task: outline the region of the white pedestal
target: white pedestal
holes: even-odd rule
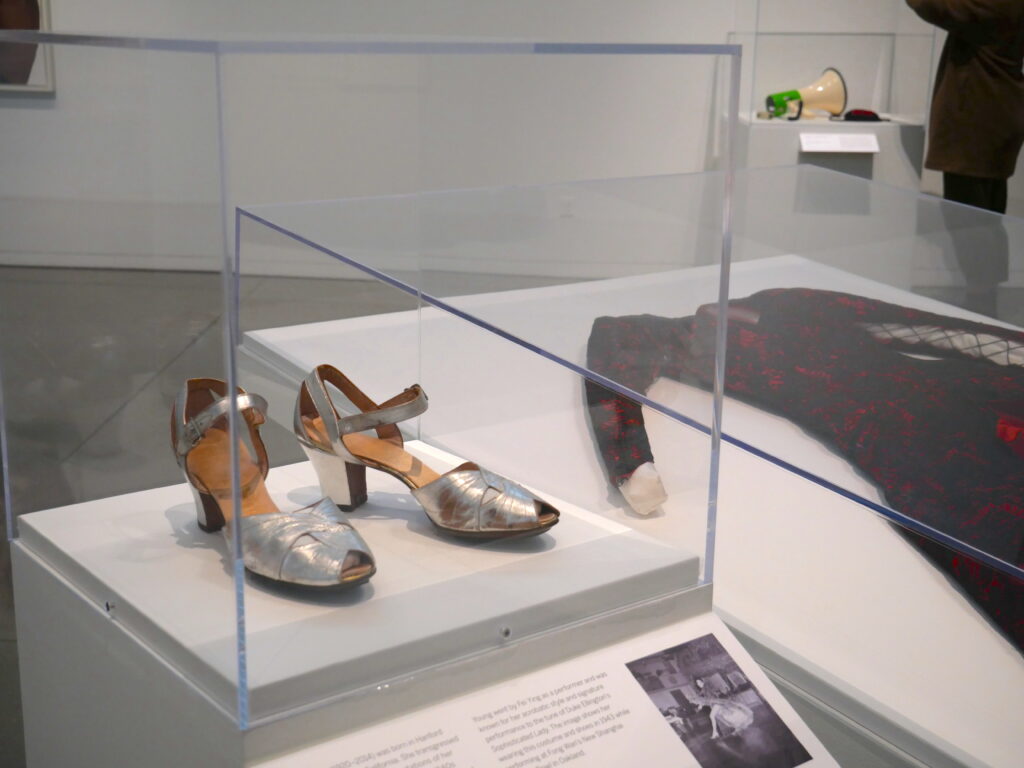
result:
[[[649,605],[626,616],[565,629],[553,643],[549,636],[498,649],[471,664],[457,661],[372,695],[331,702],[316,708],[303,709],[240,732],[232,712],[226,711],[140,638],[19,541],[12,547],[17,602],[20,662],[27,757],[30,768],[108,768],[112,766],[145,766],[149,768],[179,768],[184,765],[233,768],[271,759],[418,708],[433,705],[455,695],[522,674],[678,620],[707,613],[710,607],[710,589],[700,588]]]
[[[261,760],[571,656],[614,640],[710,609],[710,591],[698,587],[698,558],[546,495],[563,512],[558,527],[544,537],[466,545],[441,539],[398,482],[382,473],[370,473],[370,499],[354,521],[374,549],[380,571],[369,584],[347,593],[317,594],[249,579],[244,589],[250,730],[237,728],[237,642],[234,586],[224,537],[200,532],[187,486],[177,485],[22,516],[15,546],[15,577],[27,752],[31,766],[186,765],[240,765],[245,760]],[[306,463],[272,469],[266,485],[281,508],[301,506],[320,497],[311,468]],[[440,470],[460,462],[458,458],[413,442],[408,448]],[[551,630],[570,625],[553,640]]]

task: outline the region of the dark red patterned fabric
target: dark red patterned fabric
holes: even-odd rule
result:
[[[840,293],[808,289],[777,289],[730,302],[725,387],[728,394],[787,417],[841,455],[878,485],[890,507],[1008,562],[1024,567],[1024,458],[1020,452],[1024,411],[1024,367],[911,339],[879,338],[878,326],[920,327],[980,334],[997,342],[979,350],[1007,362],[1006,348],[1024,344],[1024,333]],[[649,315],[599,318],[594,324],[588,346],[589,368],[641,394],[660,376],[709,388],[712,378],[716,307],[706,305],[690,318],[664,318]],[[909,533],[911,540],[950,576],[1024,649],[1024,583],[920,537]],[[640,465],[653,459],[638,404],[588,382],[587,397],[597,442],[612,482],[620,485]]]
[[[997,435],[1005,442],[1006,442],[1016,455],[1024,459],[1024,418],[1012,414],[1004,413],[999,418],[997,424]]]

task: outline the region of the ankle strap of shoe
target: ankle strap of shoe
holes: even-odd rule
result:
[[[331,365],[317,366],[305,379],[296,403],[295,424],[297,434],[307,434],[302,426],[303,399],[307,395],[322,422],[331,447],[345,455],[347,451],[341,443],[341,436],[374,429],[382,439],[401,444],[401,435],[396,424],[422,414],[428,407],[427,395],[417,383],[390,399],[378,405],[361,391],[343,374]],[[326,388],[326,383],[332,384],[359,409],[358,413],[339,417]]]
[[[428,402],[427,395],[418,384],[414,384],[394,397],[378,406],[373,410],[342,417],[336,421],[341,435],[364,431],[390,425],[392,426],[421,414],[427,410]]]
[[[183,463],[187,455],[203,437],[216,421],[224,417],[231,409],[233,404],[231,396],[225,396],[215,401],[186,422],[175,424],[175,451],[179,464]],[[240,415],[250,410],[253,414],[250,422],[254,427],[264,423],[268,407],[267,401],[261,395],[240,391],[234,402]],[[187,386],[179,397],[174,412],[176,420],[184,417],[187,394]]]

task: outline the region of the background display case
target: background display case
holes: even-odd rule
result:
[[[572,147],[605,140],[611,113],[620,116],[622,142],[698,167],[727,160],[733,119],[713,122],[698,148],[664,135],[665,82],[686,82],[673,106],[694,97],[736,107],[738,79],[723,97],[714,73],[736,65],[735,47],[395,41],[196,41],[7,32],[4,39],[51,45],[61,84],[55,101],[40,109],[12,103],[2,205],[5,271],[3,390],[6,522],[17,578],[26,735],[31,761],[58,763],[105,755],[114,762],[182,761],[185,748],[203,765],[261,759],[293,748],[709,608],[711,578],[709,504],[714,498],[711,400],[695,416],[653,406],[667,442],[689,458],[668,494],[686,531],[645,530],[615,500],[609,480],[579,488],[571,473],[594,459],[587,431],[568,452],[545,439],[552,429],[578,427],[588,371],[580,362],[482,329],[399,278],[376,281],[380,268],[280,249],[281,234],[250,219],[236,232],[235,205],[272,201],[285,210],[316,211],[317,203],[285,203],[373,190],[353,146],[336,151],[340,139],[369,135],[396,154],[374,183],[408,189],[477,166],[492,152],[510,162],[543,143],[567,176],[584,155]],[[550,497],[566,514],[553,533],[526,541],[473,547],[437,540],[405,495],[375,477],[369,514],[355,523],[379,549],[381,574],[358,592],[319,600],[247,578],[228,541],[195,527],[195,505],[174,461],[167,426],[171,401],[190,376],[222,377],[268,396],[272,419],[261,429],[274,467],[267,484],[278,503],[300,506],[318,491],[288,426],[299,371],[314,361],[303,334],[313,321],[344,324],[353,353],[332,349],[344,371],[377,396],[419,380],[431,395],[431,408],[407,434],[438,469],[469,457]],[[453,197],[429,218],[436,196],[414,195],[405,221],[351,207],[358,244],[424,275],[437,268],[441,294],[503,290],[541,289],[535,307],[562,304],[550,286],[611,275],[657,285],[657,273],[680,263],[680,252],[633,265],[604,216],[609,190],[517,190]],[[687,199],[689,217],[714,251],[692,302],[716,301],[725,242],[724,197]],[[235,368],[235,340],[258,345],[281,376]],[[389,333],[367,315],[371,306],[433,319]],[[560,259],[534,253],[529,242],[555,233],[568,248]],[[588,250],[615,236],[620,262],[593,265]],[[610,77],[635,99],[628,115],[607,100]],[[524,388],[508,398],[493,385],[525,371]],[[88,735],[147,716],[104,744]],[[473,245],[490,239],[493,258],[480,260]],[[427,246],[441,249],[437,264],[417,260]],[[542,456],[547,472],[533,477],[530,462]],[[557,371],[554,379],[530,381],[536,370]],[[459,388],[447,392],[445,375],[455,371]],[[83,693],[54,702],[57,689]],[[95,90],[103,72],[113,87]]]
[[[742,0],[737,5],[736,29],[728,38],[743,47],[744,67],[740,132],[745,153],[740,166],[757,167],[809,163],[914,190],[920,187],[924,149],[924,131],[930,94],[930,79],[936,54],[934,28],[919,19],[903,0],[877,0],[839,7],[822,3],[782,0]],[[887,122],[857,123],[829,120],[825,117],[792,121],[782,118],[766,119],[757,115],[765,111],[765,98],[772,93],[801,88],[816,80],[827,67],[836,68],[843,76],[847,92],[847,109],[868,109],[879,113]],[[878,142],[874,152],[803,152],[800,133],[869,134]]]

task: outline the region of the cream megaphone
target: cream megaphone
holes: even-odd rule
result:
[[[788,119],[795,120],[800,118],[804,108],[823,111],[835,115],[841,114],[845,109],[847,100],[847,91],[843,77],[837,69],[829,67],[817,80],[803,88],[771,94],[766,99],[766,107],[770,116],[779,117],[792,111],[791,105],[796,105],[795,114],[790,114]]]

